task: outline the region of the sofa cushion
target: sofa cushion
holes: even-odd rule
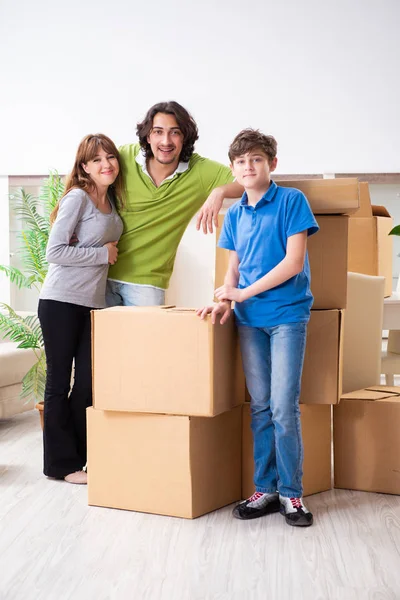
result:
[[[0,419],[4,419],[9,418],[17,414],[33,409],[36,402],[31,398],[27,403],[26,399],[22,399],[20,396],[22,388],[22,383],[8,386],[0,387]]]
[[[0,344],[0,387],[13,385],[21,382],[24,376],[37,360],[37,357],[32,349],[21,349],[17,348],[18,344],[14,342],[4,342]]]

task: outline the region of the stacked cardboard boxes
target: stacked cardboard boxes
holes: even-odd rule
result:
[[[88,409],[88,484],[89,504],[175,516],[193,518],[248,496],[254,491],[250,404],[244,403],[245,389],[236,329],[233,320],[213,326],[209,319],[201,322],[194,310],[171,307],[134,308],[120,307],[92,313],[94,406]],[[308,240],[314,304],[309,325],[301,395],[301,417],[304,445],[304,495],[331,489],[332,405],[338,404],[341,394],[341,363],[343,320],[346,304],[349,249],[347,232],[367,227],[376,232],[383,228],[378,217],[371,215],[365,202],[359,212],[358,181],[352,179],[281,182],[301,190],[307,195],[320,227],[320,232]],[[365,415],[365,400],[356,399],[360,404],[346,398],[335,410],[336,475],[338,487],[369,488],[365,480],[359,482],[359,473],[347,480],[342,473],[353,464],[345,458],[360,443],[358,453],[363,452],[365,430],[354,440],[354,424],[360,417],[348,417],[356,407]],[[215,285],[222,285],[229,253],[218,248],[216,252]],[[377,398],[395,412],[400,406],[391,396]],[[383,256],[382,245],[377,234],[373,239],[374,257]],[[374,265],[385,264],[385,260],[374,259]]]
[[[385,276],[385,297],[392,295],[392,260],[393,244],[392,237],[388,235],[393,226],[393,220],[385,207],[371,205],[368,183],[360,183],[360,209],[352,214],[349,221],[349,271],[376,276]]]
[[[308,244],[312,281],[312,289],[315,300],[309,325],[301,395],[301,416],[304,445],[304,495],[331,488],[329,473],[331,464],[330,449],[330,407],[326,403],[333,406],[334,487],[400,494],[400,467],[398,433],[400,422],[400,388],[380,386],[341,395],[341,345],[344,311],[330,309],[346,309],[347,271],[386,276],[386,295],[390,295],[392,288],[392,241],[388,234],[393,225],[392,220],[385,208],[372,206],[367,183],[359,184],[360,207],[356,211],[351,203],[338,202],[338,206],[346,207],[349,217],[326,214],[330,211],[320,198],[326,198],[327,203],[334,201],[334,186],[325,197],[324,186],[328,190],[331,182],[300,182],[282,183],[301,189],[308,197],[320,227],[319,234],[310,238]],[[246,405],[243,420],[243,497],[252,490],[253,468],[251,458],[252,446],[249,411]],[[314,193],[317,189],[322,195],[316,203]],[[337,185],[350,190],[340,179]]]
[[[301,419],[304,448],[304,494],[308,495],[332,488],[332,406],[338,403],[341,395],[343,320],[347,294],[348,230],[349,219],[347,215],[358,210],[359,202],[358,183],[357,179],[284,181],[278,184],[301,189],[306,195],[320,227],[320,232],[308,239],[308,247],[314,303],[308,328],[306,352],[303,373],[301,399]],[[242,498],[248,497],[254,490],[253,477],[252,436],[250,426],[250,406],[246,403],[243,408],[242,479]],[[228,259],[223,250],[219,250],[219,258],[225,260],[225,268]],[[246,401],[251,400],[246,393]]]
[[[355,391],[342,395],[339,405],[335,406],[333,412],[334,462],[334,484],[336,488],[344,488],[372,492],[400,494],[400,469],[399,438],[398,434],[400,422],[400,387],[375,386],[371,388]],[[367,183],[360,183],[360,208],[349,217],[349,270],[370,275],[380,275],[385,277],[385,297],[392,294],[392,239],[388,234],[393,225],[392,219],[384,207],[372,206]]]
[[[192,310],[169,307],[141,308],[119,307],[92,313],[93,341],[93,408],[88,408],[88,504],[189,518],[193,518],[241,499],[241,405],[244,400],[244,381],[234,321],[212,326],[210,318],[201,321]]]
[[[375,386],[370,388],[349,393],[342,396],[340,404],[334,408],[334,445],[335,467],[335,487],[372,492],[378,492],[390,494],[400,494],[400,387]]]

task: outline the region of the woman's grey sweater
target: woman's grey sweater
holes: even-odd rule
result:
[[[40,294],[40,299],[48,299],[76,304],[94,308],[105,308],[105,292],[108,270],[108,250],[104,245],[109,242],[119,241],[124,226],[111,200],[112,212],[108,215],[98,210],[86,192],[80,189],[73,189],[62,198],[56,219],[51,230],[47,247],[46,258],[49,263],[49,269]],[[70,244],[73,233],[78,238],[76,243]]]

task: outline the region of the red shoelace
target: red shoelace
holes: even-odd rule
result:
[[[263,496],[263,493],[257,492],[255,492],[248,500],[248,502],[252,502],[257,500]]]
[[[292,504],[293,508],[298,509],[302,509],[303,507],[300,498],[290,498],[290,500]]]

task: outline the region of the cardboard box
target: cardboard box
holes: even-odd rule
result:
[[[304,496],[328,490],[332,488],[331,452],[332,448],[331,406],[309,406],[303,405],[300,407],[301,413],[301,421],[304,450],[303,477]],[[251,428],[250,405],[246,403],[243,407],[242,431],[242,499],[249,498],[254,491],[254,481],[253,440]]]
[[[348,230],[349,218],[345,216],[317,216],[316,218],[321,230],[316,234],[309,237],[307,243],[311,275],[311,290],[314,297],[313,309],[339,309],[346,308],[347,296],[348,246]]]
[[[228,268],[229,262],[229,250],[223,249],[217,246],[216,248],[215,261],[215,279],[214,283],[215,289],[223,285],[226,273]],[[219,215],[218,220],[218,225],[216,239],[217,243],[221,232],[223,221],[223,215]]]
[[[392,292],[392,255],[393,241],[389,233],[393,226],[393,220],[385,207],[377,206],[371,206],[368,183],[360,183],[360,194],[361,204],[360,208],[349,220],[349,227],[348,270],[369,275],[385,277],[385,297],[391,296]]]
[[[369,190],[369,184],[366,182],[359,182],[359,209],[351,214],[351,218],[358,217],[356,218],[365,217],[373,217],[370,195]]]
[[[347,216],[317,216],[317,221],[321,230],[316,234],[309,237],[307,243],[311,275],[311,288],[314,298],[313,309],[341,309],[346,307],[347,294],[348,224],[349,220]],[[223,284],[229,261],[229,251],[217,247],[216,252],[215,277],[215,288]],[[223,222],[223,215],[220,215],[217,236],[218,241]]]
[[[316,311],[312,310],[307,332],[307,342],[303,370],[300,403],[309,405],[332,404],[338,404],[342,393],[342,364],[343,342],[344,311],[336,310],[330,310]],[[245,403],[250,402],[251,398],[246,387],[245,396]]]
[[[215,416],[244,402],[244,380],[236,327],[233,318],[222,326],[218,323],[213,326],[209,317],[203,321],[190,309],[150,307],[144,308],[117,307],[92,313],[93,404],[96,409],[203,416]]]
[[[325,214],[350,214],[356,212],[359,208],[359,199],[358,178],[319,179],[283,181],[279,181],[279,176],[277,175],[275,181],[279,186],[295,188],[300,190],[304,193],[308,200],[311,208],[316,215]]]
[[[88,434],[88,504],[93,505],[188,518],[194,518],[239,500],[241,495],[241,406],[213,418],[142,414],[105,411],[89,408],[87,412]]]
[[[307,341],[303,371],[300,402],[304,404],[335,404],[339,402],[342,391],[342,359],[344,311],[336,310],[316,311],[312,310],[307,332]]]
[[[349,393],[342,396],[339,406],[334,407],[334,484],[336,488],[341,488],[393,494],[400,494],[400,387],[375,386],[370,388]]]

